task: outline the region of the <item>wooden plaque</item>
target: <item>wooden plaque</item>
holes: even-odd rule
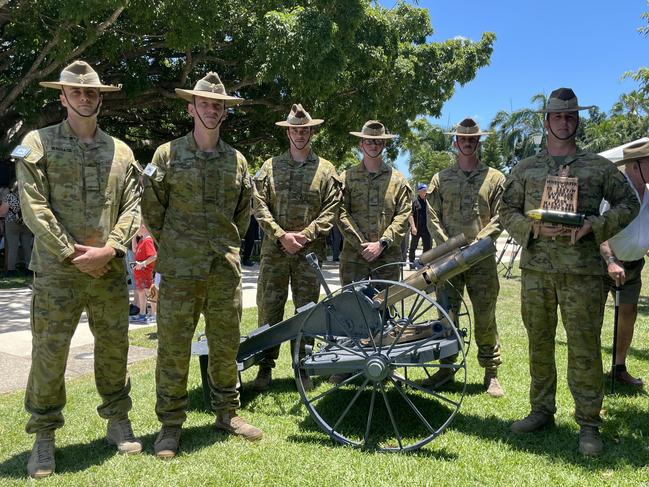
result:
[[[568,177],[568,168],[564,165],[559,172],[559,176],[547,176],[541,202],[541,209],[576,213],[578,202],[578,178]],[[558,226],[566,230],[561,235],[571,235],[572,242],[574,245],[577,229],[571,227],[543,222],[536,222],[534,225],[534,237],[538,238],[539,231],[541,226],[546,226],[554,228]]]

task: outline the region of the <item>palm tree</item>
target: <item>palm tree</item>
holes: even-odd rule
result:
[[[619,99],[613,106],[611,110],[611,115],[625,115],[636,116],[649,115],[649,98],[645,93],[634,90],[629,93],[620,95]]]
[[[533,136],[543,134],[543,115],[536,112],[540,109],[545,109],[547,102],[547,97],[542,93],[537,93],[531,99],[531,103],[537,105],[535,109],[525,108],[509,112],[504,110],[498,112],[494,117],[490,125],[491,129],[495,131],[501,142],[501,150],[508,166],[513,166],[521,159],[534,154],[537,148]]]

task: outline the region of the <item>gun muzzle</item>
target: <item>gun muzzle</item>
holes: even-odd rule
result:
[[[430,292],[435,285],[462,273],[477,263],[496,253],[496,248],[491,238],[487,237],[461,249],[457,249],[453,252],[449,253],[411,275],[402,282],[418,290]],[[392,285],[375,296],[373,300],[374,306],[378,308],[382,306],[387,295],[387,306],[393,305],[412,294],[410,289],[400,286]]]
[[[415,260],[415,264],[419,267],[429,264],[452,251],[468,244],[465,235],[462,233],[449,239],[445,242],[425,252]]]
[[[548,223],[557,224],[574,227],[581,227],[585,221],[586,215],[582,213],[576,213],[552,210],[536,209],[526,211],[526,216],[531,219]]]

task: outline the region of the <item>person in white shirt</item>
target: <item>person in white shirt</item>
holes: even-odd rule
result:
[[[600,253],[606,262],[608,275],[606,281],[611,291],[620,289],[619,316],[615,366],[610,374],[617,382],[642,388],[644,384],[642,379],[633,377],[626,369],[626,357],[632,341],[638,306],[638,301],[642,285],[641,272],[644,265],[644,257],[649,250],[649,195],[647,184],[649,177],[649,142],[642,142],[627,147],[623,152],[623,159],[615,164],[625,167],[625,175],[629,183],[636,193],[641,205],[638,215],[629,225],[613,237],[601,244]]]

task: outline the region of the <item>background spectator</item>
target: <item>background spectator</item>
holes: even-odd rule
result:
[[[20,201],[17,189],[17,183],[14,183],[10,191],[5,194],[0,205],[0,216],[4,216],[5,220],[5,253],[7,276],[14,276],[16,273],[16,266],[18,259],[18,253],[19,247],[22,247],[23,258],[26,268],[28,268],[32,249],[33,239],[33,235],[23,222],[20,207]]]

